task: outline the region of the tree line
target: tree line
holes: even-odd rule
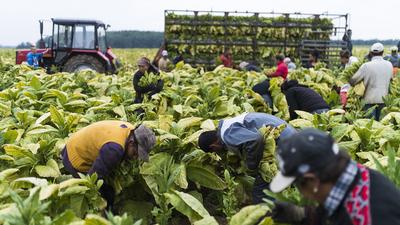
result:
[[[147,31],[108,31],[107,34],[107,40],[109,45],[114,48],[159,48],[163,42],[164,34],[163,32]],[[352,40],[353,45],[371,45],[376,42],[380,42],[386,46],[392,46],[396,45],[400,40],[396,39],[389,39],[385,40],[371,39],[369,40],[357,39]],[[29,48],[30,46],[28,42],[22,42],[15,48]]]

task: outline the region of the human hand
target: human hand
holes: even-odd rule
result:
[[[272,218],[274,222],[283,223],[296,224],[300,224],[305,218],[305,208],[295,205],[291,203],[279,201],[275,201],[275,206],[272,211]]]

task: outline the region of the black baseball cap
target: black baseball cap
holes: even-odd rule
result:
[[[305,173],[317,171],[332,162],[334,158],[336,158],[339,152],[339,147],[333,138],[328,134],[319,130],[311,128],[308,128],[290,136],[289,138],[283,139],[278,142],[277,157],[280,171],[279,171],[270,184],[270,190],[273,192],[280,192],[292,184],[297,178],[302,177]]]

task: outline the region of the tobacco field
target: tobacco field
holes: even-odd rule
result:
[[[179,63],[173,71],[161,74],[164,83],[164,90],[141,104],[133,104],[134,93],[132,79],[137,59],[144,55],[151,57],[155,51],[141,50],[122,50],[116,51],[123,65],[118,74],[110,75],[99,74],[92,71],[48,74],[42,69],[35,70],[25,65],[15,65],[14,50],[0,50],[0,224],[54,225],[75,224],[101,225],[156,224],[187,224],[202,225],[227,224],[234,225],[273,224],[271,218],[263,216],[272,208],[267,204],[251,205],[251,192],[253,179],[237,156],[228,153],[224,155],[203,152],[197,145],[197,139],[203,131],[215,129],[219,119],[235,116],[245,112],[263,112],[273,114],[287,121],[296,128],[314,127],[330,133],[336,140],[356,161],[381,171],[400,188],[400,77],[393,79],[381,120],[377,121],[367,119],[360,98],[364,87],[360,85],[350,90],[348,104],[344,111],[340,103],[340,96],[332,89],[343,84],[356,72],[360,63],[343,71],[320,68],[295,70],[289,74],[289,78],[296,79],[320,93],[332,108],[329,112],[319,115],[298,111],[299,118],[289,121],[289,113],[285,97],[280,90],[281,79],[275,78],[270,81],[274,107],[270,109],[261,96],[250,90],[253,86],[266,78],[262,73],[238,71],[220,66],[210,72]],[[155,131],[158,145],[153,149],[148,163],[125,162],[113,172],[114,179],[110,180],[118,194],[116,200],[118,215],[103,211],[106,205],[98,191],[103,182],[96,175],[73,178],[64,170],[60,154],[70,134],[94,122],[107,119],[121,120],[136,124],[143,123]],[[265,130],[266,146],[260,170],[266,180],[271,180],[278,169],[274,158],[275,145],[274,136],[279,135],[279,130]],[[304,204],[298,192],[291,188],[274,197]],[[141,107],[146,111],[143,118],[138,117],[134,111]]]

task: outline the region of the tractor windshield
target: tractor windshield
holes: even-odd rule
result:
[[[98,42],[99,48],[102,52],[106,52],[107,48],[106,39],[106,32],[104,27],[103,26],[99,26],[97,32],[98,30]]]
[[[84,49],[95,49],[95,26],[93,25],[84,25],[80,24],[82,25],[76,25],[75,24],[74,29],[73,48]]]
[[[54,36],[54,43],[56,48],[71,48],[72,36],[72,26],[68,25],[55,25]]]

